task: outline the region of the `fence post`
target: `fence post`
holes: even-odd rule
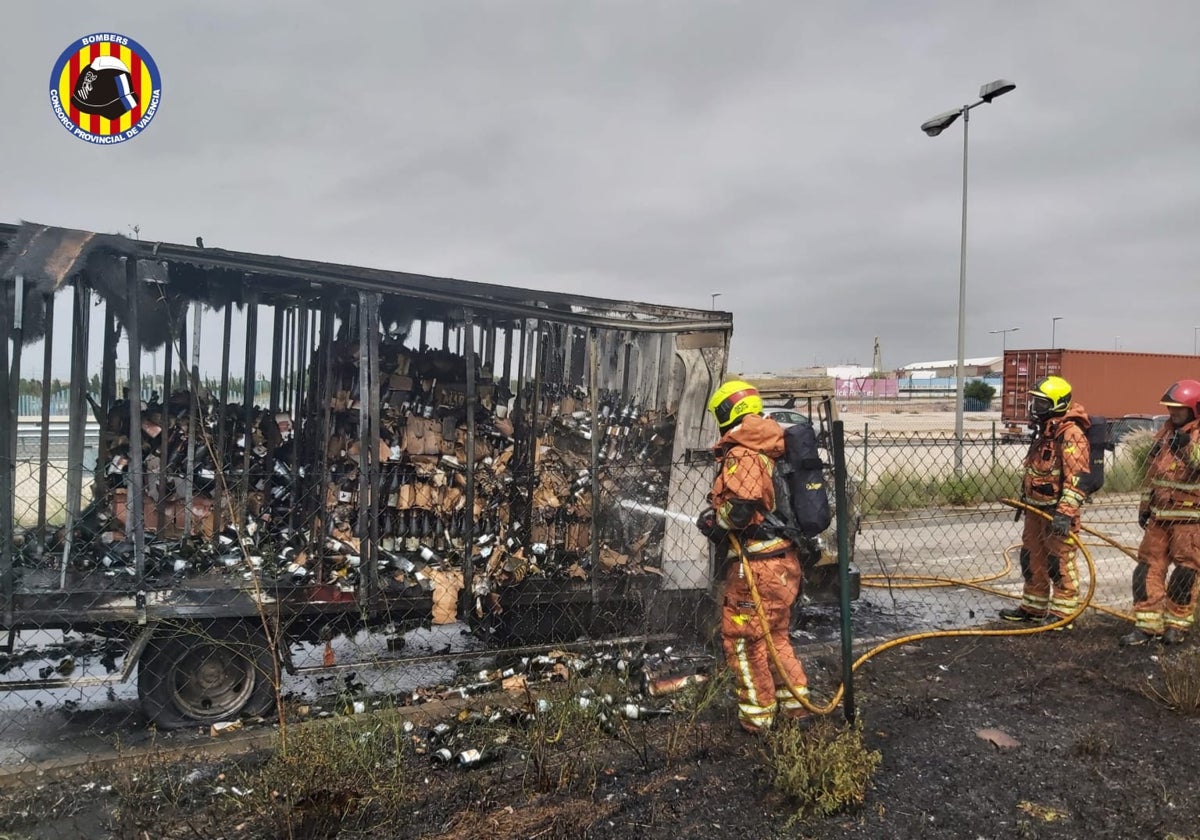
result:
[[[996,422],[994,419],[991,423],[991,439],[992,461],[992,466],[994,470],[997,463],[997,445]]]
[[[846,480],[846,466],[843,422],[839,420],[833,424],[833,442],[836,525],[838,552],[839,601],[840,605],[842,670],[844,690],[843,702],[845,718],[851,724],[855,719],[855,703],[853,677],[853,663],[849,567],[849,519]]]
[[[864,422],[863,443],[863,453],[862,484],[865,489],[868,479],[868,439],[869,423]]]

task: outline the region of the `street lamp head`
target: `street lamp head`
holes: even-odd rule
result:
[[[941,114],[930,119],[921,125],[921,130],[931,137],[936,137],[952,124],[962,114],[962,108]]]
[[[994,99],[1015,89],[1015,84],[1003,79],[999,79],[981,86],[979,95],[982,101],[989,103]]]

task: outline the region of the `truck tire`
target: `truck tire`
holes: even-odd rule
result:
[[[231,624],[166,628],[155,633],[139,662],[138,690],[143,712],[159,729],[175,729],[232,720],[242,716],[260,716],[270,712],[275,703],[274,666],[264,633],[245,622]]]

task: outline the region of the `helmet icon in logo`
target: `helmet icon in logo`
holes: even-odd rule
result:
[[[129,67],[119,57],[100,55],[82,68],[74,84],[71,96],[71,103],[81,112],[115,120],[137,107],[138,101],[133,91]]]
[[[161,105],[162,83],[158,68],[148,51],[132,38],[114,32],[96,32],[77,39],[65,48],[54,65],[49,78],[48,94],[54,118],[72,135],[88,143],[103,145],[123,143],[143,133],[154,118]]]

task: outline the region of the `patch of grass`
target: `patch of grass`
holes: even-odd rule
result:
[[[931,506],[937,498],[937,483],[903,470],[887,472],[867,489],[863,496],[863,504],[866,511],[871,513],[897,511]]]
[[[978,476],[965,474],[961,476],[952,475],[942,482],[938,488],[939,500],[953,506],[963,506],[977,504],[983,500],[983,492],[982,483]]]
[[[719,665],[714,668],[707,682],[689,686],[674,697],[671,704],[675,714],[670,720],[664,748],[668,763],[690,760],[694,757],[702,758],[707,754],[709,746],[709,724],[701,720],[705,713],[725,704],[731,718],[735,708],[730,700],[732,693],[732,672],[726,667]]]
[[[1079,735],[1071,745],[1070,750],[1071,755],[1081,758],[1089,757],[1094,758],[1104,757],[1110,753],[1112,749],[1111,743],[1101,735],[1093,730],[1088,730]]]
[[[863,493],[866,510],[872,513],[926,508],[937,505],[964,506],[997,501],[1019,492],[1022,476],[1017,468],[999,465],[994,465],[981,469],[966,469],[962,475],[918,475],[906,470],[896,470],[884,474]]]
[[[117,804],[112,815],[112,827],[117,837],[137,837],[147,832],[153,834],[161,831],[163,825],[170,824],[180,812],[185,810],[191,795],[189,777],[194,768],[190,762],[181,761],[178,756],[163,753],[154,744],[148,752],[128,754],[114,769],[110,782]]]
[[[1200,716],[1200,650],[1193,649],[1162,657],[1161,662],[1163,681],[1162,691],[1150,686],[1147,690],[1148,695],[1184,716]]]
[[[774,787],[789,797],[797,806],[789,824],[807,816],[827,816],[863,802],[868,785],[881,760],[881,753],[866,748],[863,741],[861,725],[851,727],[842,726],[823,718],[807,729],[783,721],[766,736],[767,756]]]
[[[615,711],[600,700],[604,691],[581,697],[579,683],[573,683],[558,686],[539,699],[545,701],[533,717],[524,733],[523,751],[525,755],[524,783],[527,788],[540,792],[594,792],[602,769],[602,753],[597,743],[608,736],[605,730],[615,734]]]
[[[248,773],[242,784],[253,791],[258,805],[285,836],[331,836],[343,827],[366,829],[382,825],[394,811],[408,802],[413,785],[403,760],[409,741],[397,719],[371,716],[351,716],[290,727],[285,742],[279,743],[260,769]]]

